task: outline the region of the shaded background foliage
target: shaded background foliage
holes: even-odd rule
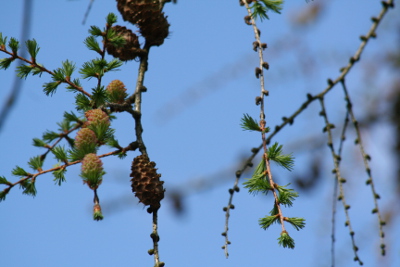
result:
[[[252,50],[253,32],[243,21],[245,10],[236,3],[228,1],[178,1],[177,5],[166,5],[165,11],[171,24],[171,35],[162,46],[151,51],[149,68],[145,81],[148,91],[143,98],[144,138],[152,159],[156,162],[167,189],[160,213],[161,259],[172,266],[257,266],[262,262],[288,264],[303,261],[303,266],[328,266],[330,262],[331,209],[333,184],[332,163],[326,144],[326,136],[322,134],[323,120],[318,116],[319,106],[314,103],[291,126],[282,130],[275,140],[285,144],[285,152],[293,152],[296,158],[295,170],[289,175],[275,167],[279,183],[293,182],[301,196],[289,213],[307,218],[306,229],[294,234],[296,250],[285,250],[277,246],[274,228],[264,232],[256,225],[260,214],[269,212],[270,199],[254,198],[243,190],[235,196],[230,225],[230,260],[225,260],[221,247],[224,216],[222,209],[228,198],[227,189],[233,182],[235,172],[242,160],[249,156],[251,148],[259,145],[259,136],[242,132],[239,123],[243,113],[259,114],[253,98],[258,94],[258,81],[253,77],[258,55]],[[0,251],[8,266],[30,266],[72,266],[77,264],[88,266],[149,266],[153,259],[145,254],[150,246],[151,219],[129,190],[129,167],[135,151],[122,161],[115,158],[108,158],[103,161],[107,172],[101,190],[104,221],[100,223],[92,222],[90,214],[92,194],[81,183],[78,166],[67,171],[68,182],[61,187],[54,186],[50,176],[38,177],[38,196],[33,200],[14,190],[0,206],[3,240]],[[359,154],[353,143],[354,133],[348,133],[342,166],[347,181],[345,191],[352,207],[350,211],[361,256],[366,266],[398,266],[399,243],[396,239],[400,185],[399,66],[400,26],[397,8],[388,13],[377,31],[377,39],[369,42],[366,51],[347,79],[356,115],[360,122],[367,151],[372,157],[371,166],[381,198],[380,204],[387,224],[385,229],[388,254],[385,258],[379,257],[379,242],[375,216],[371,215],[372,201]],[[265,78],[270,95],[266,100],[267,124],[272,127],[296,110],[306,99],[306,93],[318,94],[326,85],[326,79],[336,77],[360,43],[359,36],[367,32],[371,24],[370,17],[379,13],[381,1],[316,1],[307,4],[303,1],[291,1],[285,4],[282,15],[270,15],[270,20],[259,24],[262,41],[268,42],[265,59],[271,64]],[[37,59],[51,69],[57,68],[62,60],[71,59],[79,65],[94,56],[82,45],[89,25],[101,26],[108,11],[117,13],[114,1],[94,1],[85,26],[81,25],[88,1],[59,1],[52,3],[35,1],[32,8],[31,34],[42,48]],[[44,96],[40,88],[50,77],[29,77],[19,95],[19,99],[2,128],[2,150],[1,175],[8,176],[15,164],[23,166],[29,158],[42,152],[31,146],[31,138],[40,136],[45,129],[54,130],[64,111],[72,109],[73,95],[61,90],[51,98]],[[337,208],[336,266],[354,266],[348,231],[344,226],[343,211]],[[21,19],[23,4],[7,2],[3,7],[4,15],[0,20],[0,30],[4,35],[18,37],[25,24]],[[337,126],[343,122],[345,106],[341,89],[337,88],[327,95],[330,118]],[[137,65],[133,62],[124,65],[122,71],[104,76],[107,82],[119,78],[133,91]],[[115,122],[116,134],[121,143],[130,142],[134,133],[132,121],[122,114]],[[1,99],[5,99],[13,82],[14,72],[0,72],[2,84]],[[17,257],[22,251],[27,258]],[[121,19],[119,25],[127,26]]]

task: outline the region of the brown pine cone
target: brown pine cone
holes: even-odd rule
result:
[[[157,174],[154,162],[150,162],[148,157],[145,155],[139,155],[133,160],[131,169],[132,171],[130,176],[132,177],[131,182],[132,192],[134,192],[135,196],[139,198],[140,202],[147,206],[147,205],[151,205],[148,211],[150,213],[159,209],[160,207],[160,201],[164,198],[164,194],[165,190],[163,187],[164,182],[160,180],[161,174]]]
[[[169,24],[166,17],[160,9],[160,4],[158,0],[117,0],[117,7],[125,21],[128,21],[138,26],[141,34],[145,38],[148,45],[153,46],[158,46],[164,43],[164,39],[169,35]]]
[[[119,47],[114,47],[111,43],[107,43],[106,47],[107,53],[123,61],[126,61],[135,59],[143,55],[143,51],[140,47],[138,36],[135,34],[130,30],[123,26],[121,26],[117,25],[111,28],[118,33],[117,34],[123,36],[126,42],[123,46]]]

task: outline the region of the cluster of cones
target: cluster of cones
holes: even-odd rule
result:
[[[141,35],[145,38],[147,46],[160,46],[169,33],[169,24],[166,17],[162,11],[160,1],[156,0],[117,0],[117,7],[124,20],[129,22],[137,26]],[[139,58],[143,55],[144,51],[140,47],[138,36],[129,29],[125,27],[116,25],[112,28],[120,35],[123,36],[126,42],[122,47],[116,47],[111,44],[107,45],[107,52],[123,61]]]
[[[145,47],[162,45],[169,32],[169,24],[166,17],[162,11],[162,6],[159,0],[117,0],[117,7],[123,19],[137,26],[140,34],[145,40]],[[157,174],[156,164],[150,161],[147,155],[139,155],[132,161],[131,184],[132,190],[141,203],[149,207],[147,211],[150,213],[157,211],[160,207],[160,202],[164,197],[163,181],[160,181],[161,174]],[[106,45],[107,52],[120,60],[125,61],[140,58],[146,53],[141,47],[139,41],[138,36],[129,29],[119,25],[111,27],[117,34],[125,39],[125,45],[116,47],[111,44]],[[124,94],[114,89],[113,94]],[[120,85],[116,83],[112,86],[117,87]],[[119,98],[124,99],[124,97]]]

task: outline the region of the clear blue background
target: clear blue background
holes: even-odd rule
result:
[[[143,95],[143,116],[144,138],[151,160],[156,162],[169,194],[177,189],[184,194],[185,213],[177,215],[167,194],[159,212],[160,256],[167,266],[290,266],[330,266],[331,213],[333,184],[332,163],[328,149],[323,149],[321,165],[325,170],[319,183],[312,191],[302,192],[292,208],[283,210],[285,215],[306,218],[306,227],[299,232],[288,226],[289,232],[296,242],[295,250],[284,249],[277,244],[281,226],[275,225],[265,232],[258,225],[258,219],[267,214],[272,207],[272,196],[251,196],[243,190],[234,196],[235,209],[231,212],[229,236],[232,243],[229,247],[230,258],[226,259],[222,249],[225,218],[222,208],[228,201],[228,190],[234,183],[234,173],[242,159],[250,155],[250,149],[260,143],[260,135],[242,131],[239,125],[243,112],[257,118],[259,111],[253,100],[259,93],[259,81],[254,76],[254,69],[258,64],[257,54],[252,50],[253,30],[242,21],[247,11],[235,1],[199,1],[179,0],[177,5],[167,4],[164,10],[171,25],[171,34],[162,46],[151,49],[149,67],[144,82],[149,91]],[[92,193],[79,176],[79,166],[68,167],[67,180],[61,187],[54,184],[52,175],[39,176],[36,183],[38,193],[35,198],[24,195],[15,187],[0,205],[0,266],[22,267],[53,266],[153,266],[153,257],[146,254],[151,247],[151,217],[131,192],[129,177],[131,160],[139,154],[136,150],[123,160],[112,157],[103,160],[107,173],[99,190],[99,195],[105,218],[101,223],[92,220]],[[299,0],[286,2],[281,15],[270,13],[270,20],[259,22],[262,41],[269,44],[264,56],[271,66],[266,75],[266,86],[271,95],[266,99],[267,124],[272,127],[281,121],[282,116],[289,116],[305,101],[307,92],[318,93],[326,87],[326,78],[334,78],[360,45],[359,35],[366,34],[371,25],[370,16],[377,16],[381,8],[380,1],[315,1],[311,3]],[[350,212],[360,256],[366,266],[400,266],[399,230],[395,226],[398,210],[393,179],[396,163],[391,155],[392,138],[390,125],[383,123],[367,132],[363,132],[378,190],[382,197],[380,205],[385,213],[394,216],[387,228],[388,256],[380,258],[377,218],[370,213],[373,206],[370,190],[365,184],[366,177],[357,148],[351,144],[355,136],[350,134],[343,162],[344,176],[348,178],[345,191],[352,208]],[[67,58],[78,65],[97,56],[83,45],[90,25],[104,26],[106,16],[110,11],[118,14],[115,1],[95,1],[85,25],[81,23],[89,1],[48,1],[38,0],[33,3],[31,33],[41,47],[37,61],[50,69],[55,69]],[[54,96],[48,97],[42,93],[42,84],[51,80],[45,73],[42,78],[28,77],[18,100],[1,131],[0,174],[16,182],[10,171],[17,165],[28,169],[26,161],[45,151],[32,146],[32,138],[41,136],[45,130],[56,130],[64,112],[74,110],[74,95],[60,87]],[[355,105],[355,114],[362,117],[365,106],[371,106],[376,96],[388,97],[388,82],[392,74],[386,66],[367,72],[375,65],[383,62],[386,51],[395,48],[395,27],[399,13],[396,9],[390,11],[377,32],[379,37],[369,43],[360,63],[353,69],[347,80]],[[316,142],[327,142],[321,131],[324,122],[318,115],[319,105],[315,102],[295,122],[294,126],[287,127],[273,140],[285,144],[285,153],[293,152],[298,161],[292,174],[273,166],[273,172],[281,185],[291,182],[295,175],[305,175],[310,168],[308,159]],[[4,36],[20,38],[23,1],[4,1],[1,6],[0,29]],[[336,256],[337,266],[356,266],[342,208],[338,202]],[[113,123],[119,143],[124,146],[135,139],[133,122],[129,115],[119,114]],[[132,93],[134,89],[138,66],[137,62],[128,62],[117,72],[107,74],[103,80],[105,84],[115,79],[121,79]],[[330,119],[339,125],[343,121],[345,108],[342,91],[339,87],[327,96]],[[7,97],[14,78],[14,64],[9,70],[0,72],[0,99]],[[324,7],[319,16],[305,25],[296,24],[296,18],[316,3]],[[86,91],[96,85],[94,80],[82,81]],[[44,169],[50,168],[56,163],[50,156],[45,163]],[[136,29],[119,19],[118,24]],[[100,153],[109,152],[109,148],[101,148]]]

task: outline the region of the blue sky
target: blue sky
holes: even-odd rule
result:
[[[234,196],[234,206],[230,221],[230,257],[226,260],[222,248],[225,217],[222,208],[228,201],[228,190],[233,184],[235,171],[242,157],[249,157],[251,148],[260,145],[260,135],[242,131],[239,125],[243,112],[257,117],[259,111],[253,100],[259,93],[259,82],[254,76],[254,68],[258,63],[257,54],[252,50],[253,30],[242,21],[247,11],[235,1],[199,1],[179,0],[177,5],[167,4],[164,9],[170,23],[170,36],[161,47],[151,48],[149,66],[144,82],[149,91],[143,95],[143,135],[151,160],[156,162],[168,192],[178,189],[187,194],[184,200],[186,212],[177,217],[169,198],[165,199],[159,212],[160,256],[167,266],[267,266],[271,265],[330,266],[330,238],[333,177],[330,172],[333,166],[327,148],[323,155],[324,178],[313,191],[301,193],[293,207],[284,211],[289,216],[306,217],[306,227],[298,232],[289,227],[289,232],[296,242],[295,250],[283,249],[276,244],[281,228],[276,225],[264,232],[256,222],[272,208],[272,197],[252,196],[243,190]],[[79,176],[79,165],[68,168],[67,181],[60,187],[54,184],[52,175],[39,176],[36,184],[38,193],[35,198],[24,195],[15,187],[0,204],[1,228],[0,256],[2,266],[22,267],[49,266],[153,266],[153,258],[146,253],[151,247],[151,217],[132,194],[129,182],[130,161],[139,154],[136,150],[123,160],[108,158],[103,160],[106,172],[99,194],[105,218],[100,223],[92,220],[92,193]],[[270,13],[270,19],[258,24],[262,32],[261,39],[269,44],[264,56],[271,66],[266,75],[266,85],[271,94],[266,100],[267,123],[272,127],[294,112],[306,98],[304,94],[320,92],[326,85],[326,78],[335,78],[359,45],[359,36],[367,32],[371,24],[370,18],[380,11],[380,1],[317,1],[312,2],[287,0],[281,15]],[[83,43],[90,25],[103,26],[108,12],[118,13],[115,1],[95,1],[85,25],[81,23],[89,1],[37,1],[33,3],[31,33],[41,48],[37,61],[50,69],[55,69],[66,59],[74,61],[78,67],[95,56],[94,52],[87,50]],[[64,112],[74,110],[74,96],[61,88],[50,98],[42,93],[42,84],[51,80],[48,75],[40,77],[27,77],[18,101],[0,132],[1,151],[0,174],[16,182],[10,173],[16,165],[27,168],[28,159],[44,152],[32,145],[32,138],[41,137],[44,130],[56,130]],[[400,244],[394,237],[399,229],[391,228],[393,232],[387,233],[389,246],[387,259],[379,258],[379,242],[375,216],[371,216],[372,202],[369,188],[364,185],[366,178],[358,157],[353,146],[349,144],[343,165],[348,182],[345,189],[352,207],[350,214],[364,266],[399,266]],[[301,146],[294,154],[297,160],[293,173],[287,173],[275,165],[273,170],[282,184],[290,183],[294,175],[306,173],[309,154],[305,139],[321,136],[322,118],[318,116],[319,106],[315,103],[296,120],[294,125],[286,128],[273,140],[285,144],[285,152],[291,152],[290,148]],[[396,164],[390,156],[390,126],[384,125],[370,132],[364,132],[368,151],[373,155],[372,168],[378,191],[382,196],[381,206],[389,206],[395,199],[392,177],[395,172],[391,166]],[[353,93],[355,106],[375,95],[390,73],[384,68],[379,71],[379,76],[366,87],[362,83],[367,65],[359,63],[346,80]],[[394,47],[393,25],[387,20],[393,20],[398,11],[392,9],[378,30],[378,38],[370,42],[362,58],[367,64],[384,55],[380,51]],[[4,36],[19,38],[21,30],[22,1],[3,2],[0,29]],[[355,266],[348,231],[344,226],[343,210],[338,202],[336,257],[337,266]],[[129,62],[103,79],[106,84],[115,79],[121,79],[132,93],[136,80],[138,63]],[[134,140],[133,120],[127,115],[119,114],[113,124],[118,139],[123,146]],[[302,10],[319,2],[326,4],[321,17],[308,26],[296,26],[292,22]],[[328,106],[332,120],[341,123],[344,111],[343,96],[341,90],[335,90],[327,96],[332,100]],[[0,73],[0,99],[5,99],[13,82],[13,67]],[[89,89],[95,85],[95,80],[85,80],[82,85]],[[43,168],[49,168],[57,162],[49,157]],[[213,185],[201,191],[203,178]],[[135,29],[120,19],[117,24]],[[110,151],[103,147],[99,153]]]

